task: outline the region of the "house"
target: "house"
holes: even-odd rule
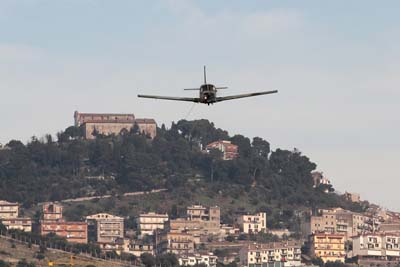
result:
[[[240,228],[241,232],[248,234],[256,234],[260,232],[266,232],[267,228],[266,223],[266,213],[264,212],[260,212],[254,215],[241,215],[237,216],[236,221]]]
[[[25,218],[19,217],[20,207],[19,203],[15,203],[2,200],[0,200],[0,220],[3,225],[9,230],[12,229],[21,230],[27,232],[31,232],[32,230],[32,222],[31,218]]]
[[[222,152],[223,154],[223,160],[232,160],[236,158],[239,155],[238,150],[238,146],[233,144],[229,141],[223,140],[219,140],[221,141],[216,141],[211,143],[206,146],[206,151],[208,152],[213,149],[216,149]]]
[[[301,247],[302,243],[299,241],[288,241],[284,242],[264,243],[253,243],[246,245],[241,249],[239,253],[240,257],[240,262],[242,266],[253,267],[260,267],[269,266],[273,267],[294,266],[301,266]]]

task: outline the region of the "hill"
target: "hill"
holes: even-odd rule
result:
[[[96,140],[85,140],[81,137],[79,128],[69,127],[57,135],[57,141],[48,135],[41,139],[34,137],[26,144],[14,140],[9,142],[6,149],[0,150],[0,194],[5,200],[21,202],[26,208],[43,201],[56,201],[68,198],[109,194],[116,196],[122,193],[132,191],[148,191],[154,189],[167,188],[168,192],[157,195],[166,198],[155,203],[161,206],[168,202],[168,211],[184,203],[193,202],[224,204],[229,210],[248,209],[266,210],[273,213],[279,210],[287,210],[292,217],[295,209],[322,207],[341,207],[352,210],[360,211],[366,207],[347,201],[334,193],[326,194],[325,189],[335,192],[333,188],[324,186],[314,188],[311,173],[318,166],[299,151],[279,149],[271,152],[269,142],[259,137],[251,139],[241,135],[230,136],[227,131],[215,127],[213,123],[206,120],[189,121],[181,120],[168,129],[163,125],[158,130],[157,137],[152,140],[142,135],[135,129],[117,136],[97,136]],[[215,140],[228,140],[239,147],[239,155],[235,160],[223,161],[219,151],[203,152],[202,148]],[[281,221],[282,211],[270,223],[276,226]]]

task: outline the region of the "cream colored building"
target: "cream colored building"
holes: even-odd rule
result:
[[[370,233],[357,236],[353,238],[353,252],[351,256],[365,259],[388,260],[400,260],[400,238],[399,234],[387,233]]]
[[[109,214],[105,213],[100,213],[92,215],[85,217],[88,224],[88,232],[89,240],[95,241],[99,243],[115,243],[117,239],[124,238],[124,218]]]
[[[325,263],[329,261],[332,262],[339,261],[344,263],[346,254],[345,253],[345,236],[340,234],[324,233],[317,233],[310,236],[310,255],[316,257],[320,257],[323,261]]]
[[[260,212],[254,215],[241,215],[237,217],[236,221],[240,228],[242,232],[248,234],[252,234],[262,232],[266,232],[267,228],[266,222],[266,213],[264,212]]]
[[[142,254],[146,253],[148,254],[155,255],[155,250],[153,245],[151,244],[144,244],[140,242],[126,239],[124,241],[124,247],[123,252],[127,253],[132,254],[139,258]]]
[[[137,220],[138,226],[139,226],[139,230],[142,236],[145,235],[153,235],[154,230],[160,229],[160,230],[164,229],[164,225],[169,219],[169,218],[168,214],[159,214],[152,212],[148,212],[150,213],[140,214]]]
[[[7,219],[1,219],[1,223],[9,230],[11,229],[20,230],[26,232],[31,232],[32,230],[32,220],[29,218],[9,218]]]
[[[240,257],[240,262],[242,266],[253,267],[257,267],[274,266],[274,263],[279,262],[284,263],[284,266],[301,266],[301,247],[302,243],[298,241],[288,241],[286,242],[264,243],[257,243],[249,244],[245,246],[241,249],[239,253]]]
[[[2,200],[0,200],[0,219],[4,219],[17,218],[19,215],[19,205],[18,203],[14,203]]]
[[[206,207],[199,205],[193,205],[188,207],[187,208],[187,220],[189,221],[200,222],[199,227],[204,230],[204,234],[220,234],[220,209],[218,206]]]
[[[168,232],[165,231],[157,236],[157,252],[162,254],[167,253],[172,253],[178,255],[186,255],[194,253],[194,249],[195,243],[193,234],[186,231],[175,230],[171,230]]]
[[[304,237],[314,233],[336,233],[345,235],[346,240],[361,233],[372,230],[373,227],[371,218],[362,214],[353,212],[339,208],[335,208],[337,209],[319,210],[320,214],[316,216],[310,216],[309,221],[302,221],[302,230]]]
[[[118,135],[124,132],[128,132],[133,129],[135,124],[139,127],[139,132],[149,136],[152,140],[156,135],[157,125],[154,119],[136,119],[134,114],[101,113],[80,113],[76,110],[74,114],[75,126],[80,127],[82,130],[84,138],[89,139],[94,139],[96,134],[109,135]]]

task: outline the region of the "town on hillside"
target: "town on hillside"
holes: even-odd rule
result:
[[[67,220],[64,213],[64,202],[58,201],[35,204],[38,211],[34,216],[29,217],[20,203],[8,201],[4,199],[0,201],[0,237],[38,245],[43,249],[63,250],[77,254],[86,253],[92,257],[105,258],[117,258],[134,266],[178,266],[220,267],[224,266],[261,267],[330,266],[400,266],[400,213],[389,211],[372,204],[365,210],[356,212],[339,207],[327,208],[315,207],[294,212],[299,227],[296,231],[287,228],[269,227],[269,220],[272,215],[268,210],[252,211],[241,208],[229,215],[234,220],[226,220],[226,211],[223,206],[216,202],[208,206],[203,203],[190,203],[183,212],[169,213],[162,213],[152,210],[144,212],[140,211],[136,218],[103,212],[99,212],[85,216],[75,221]],[[154,119],[140,119],[131,114],[74,113],[75,123],[74,127],[85,140],[94,140],[100,136],[118,135],[131,132],[145,136],[151,142],[157,135],[157,125]],[[240,156],[240,148],[228,140],[216,140],[201,148],[201,153],[208,154],[218,150],[220,159],[225,162],[231,162]],[[312,187],[321,189],[326,196],[333,194],[330,180],[325,177],[323,173],[314,171],[312,175]],[[347,202],[357,204],[361,203],[360,195],[347,192],[341,196]],[[104,175],[89,178],[92,179],[105,179]],[[11,149],[6,146],[1,146],[2,150]],[[69,133],[69,138],[73,138],[74,134]],[[289,222],[280,222],[281,226]]]

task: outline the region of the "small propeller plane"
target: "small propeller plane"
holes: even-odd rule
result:
[[[206,68],[204,65],[204,84],[199,87],[201,88],[189,88],[183,90],[199,90],[199,97],[196,98],[182,97],[156,96],[157,95],[143,95],[139,94],[138,97],[144,98],[148,98],[166,100],[185,101],[199,103],[207,104],[208,105],[223,101],[256,96],[270,94],[277,93],[277,90],[259,92],[244,94],[235,95],[219,97],[217,95],[217,91],[222,89],[226,89],[229,87],[217,87],[212,84],[207,83],[206,76]]]

